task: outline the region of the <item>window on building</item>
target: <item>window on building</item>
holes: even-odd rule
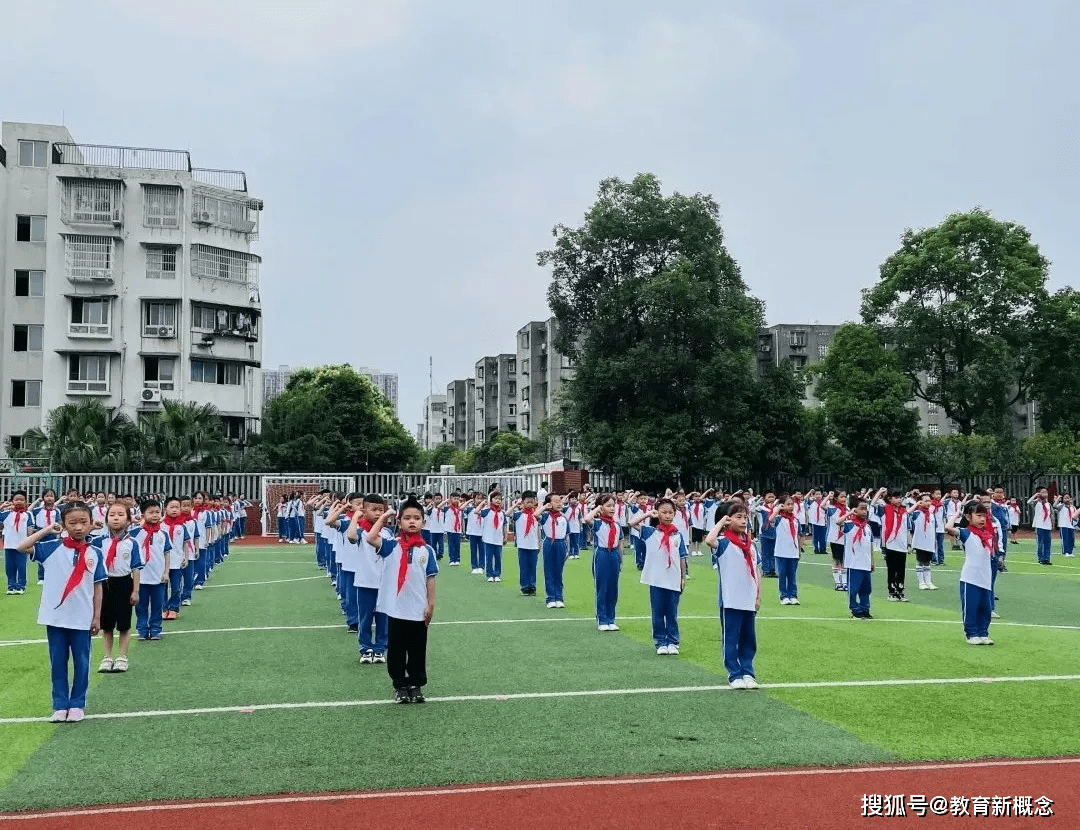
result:
[[[516,394],[517,385],[515,381],[508,382],[508,394],[512,396]]]
[[[515,431],[517,430],[517,426],[516,422],[507,422],[506,426],[508,431]]]
[[[517,408],[516,404],[508,404],[508,415],[516,415]]]
[[[488,394],[490,398],[497,398],[498,392],[498,385],[492,384],[488,386]]]
[[[530,344],[530,338],[528,330],[521,332],[519,336],[520,348],[524,349],[528,349]]]
[[[222,422],[223,430],[226,440],[237,442],[244,440],[244,418],[236,416],[222,416]]]
[[[481,365],[476,368],[476,378],[482,380],[484,377],[484,369]]]
[[[41,351],[43,347],[43,325],[32,325],[16,324],[14,328],[13,351],[18,352],[32,352]]]
[[[476,439],[477,443],[484,443],[484,434],[483,430],[478,430],[476,433]]]
[[[7,445],[9,454],[12,452],[17,452],[23,448],[23,435],[10,435],[7,440]]]
[[[118,223],[122,217],[121,185],[119,181],[85,179],[85,180],[65,180],[62,196],[63,218],[69,222],[84,224],[107,224]]]
[[[148,227],[179,228],[181,188],[172,186],[144,185],[144,225]]]
[[[807,332],[804,330],[796,330],[791,332],[790,339],[790,345],[794,348],[804,348],[807,344]]]
[[[114,238],[105,236],[71,235],[65,237],[65,259],[68,278],[75,281],[96,280],[111,280],[113,276],[112,270],[113,260]]]
[[[530,370],[530,359],[527,358],[522,360],[521,365],[521,370],[522,374],[529,374]]]
[[[19,140],[19,165],[26,167],[47,167],[48,163],[47,155],[48,147],[48,142],[44,141],[24,140]]]
[[[109,392],[109,356],[93,354],[73,354],[69,356],[68,392]]]
[[[829,346],[826,344],[818,344],[818,355],[820,358],[824,358],[828,355]]]
[[[516,375],[516,360],[507,360],[507,371],[509,375]]]
[[[939,405],[934,402],[928,402],[928,406],[927,409],[929,414],[937,414],[939,411]]]
[[[493,379],[497,378],[497,374],[498,366],[497,362],[493,362],[490,367],[490,371],[489,378]]]
[[[529,400],[529,386],[523,385],[521,388],[521,400],[525,401]]]
[[[937,436],[939,433],[939,425],[935,423],[928,424],[928,436]]]
[[[192,328],[213,331],[215,324],[215,316],[213,307],[198,305],[192,305]]]
[[[143,360],[144,376],[144,386],[148,388],[155,388],[165,391],[173,391],[175,384],[175,367],[176,363],[175,358],[144,356]]]
[[[521,417],[523,431],[528,431],[530,427],[530,415],[527,413],[523,413]]]
[[[41,407],[41,380],[12,380],[11,407]]]
[[[44,297],[44,282],[45,272],[40,270],[15,270],[15,296],[20,297]]]
[[[144,326],[169,326],[171,327],[176,325],[176,304],[172,302],[146,302],[144,305]]]
[[[562,355],[562,366],[565,368],[571,368],[574,366],[574,362],[572,358],[567,355]]]
[[[212,383],[223,385],[241,385],[243,375],[243,365],[233,362],[200,360],[195,359],[191,360],[191,378],[192,382]]]
[[[174,246],[146,246],[146,278],[151,279],[175,279],[177,270],[177,254],[178,248]]]
[[[72,333],[81,334],[109,334],[109,299],[95,299],[71,298],[71,316],[70,323]]]
[[[41,242],[45,241],[46,229],[46,217],[42,215],[17,215],[16,241],[23,242]]]

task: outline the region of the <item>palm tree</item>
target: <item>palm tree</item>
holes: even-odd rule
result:
[[[108,409],[97,399],[87,399],[77,403],[61,405],[50,412],[44,429],[35,428],[25,432],[22,456],[47,459],[52,469],[70,472],[106,472],[127,470],[141,451],[141,437],[138,428],[129,417],[118,411]]]
[[[221,469],[225,464],[231,449],[225,438],[221,417],[217,408],[211,404],[184,403],[164,399],[162,411],[140,415],[138,427],[142,438],[142,468],[166,472],[178,472],[190,470]]]

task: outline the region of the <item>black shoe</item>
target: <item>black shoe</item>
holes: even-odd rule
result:
[[[530,590],[526,588],[520,590],[522,595],[527,597],[531,595]]]
[[[874,619],[871,613],[867,612],[863,617],[863,619]]]
[[[775,572],[769,572],[762,575],[766,578],[778,578],[778,574]]]
[[[358,633],[358,625],[351,625],[347,627],[347,632],[350,633]]]
[[[405,689],[394,689],[394,703],[401,704],[408,704],[412,702],[412,698],[410,697],[409,690]]]
[[[1008,571],[1007,567],[1005,565],[1001,565],[999,568],[999,572],[1003,573]]]
[[[410,687],[408,691],[409,702],[414,703],[421,704],[425,702],[425,699],[421,688],[417,687]]]

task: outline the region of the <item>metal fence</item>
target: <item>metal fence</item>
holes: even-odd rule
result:
[[[151,169],[187,172],[191,170],[190,157],[187,151],[149,148],[137,148],[105,145],[62,143],[53,143],[53,162],[57,164],[72,164],[108,167],[122,169]]]

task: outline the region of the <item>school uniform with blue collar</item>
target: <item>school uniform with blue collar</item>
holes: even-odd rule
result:
[[[360,537],[354,544],[345,534],[352,519],[343,517],[339,524],[339,531],[342,535],[339,550],[340,573],[338,583],[338,593],[340,594],[347,627],[350,632],[359,632],[359,613],[358,598],[356,592],[356,573],[360,566],[362,557],[361,542]]]
[[[470,564],[472,573],[482,573],[485,560],[482,536],[482,524],[480,518],[480,511],[471,503],[464,508],[465,526],[470,552]]]
[[[640,572],[644,568],[645,552],[645,548],[641,536],[641,528],[645,525],[639,524],[630,526],[630,538],[631,544],[635,552],[635,565]],[[642,508],[636,504],[630,506],[628,513],[628,520],[631,522],[640,515],[649,511],[648,507]]]
[[[55,504],[50,508],[43,506],[30,510],[32,532],[50,527],[54,524],[60,521],[60,510]],[[44,582],[44,566],[41,562],[37,563],[38,575],[38,583]]]
[[[433,506],[426,510],[425,527],[429,534],[429,543],[435,552],[436,560],[441,560],[444,554],[444,536],[443,511],[441,503],[439,506]]]
[[[370,663],[384,662],[388,639],[387,615],[377,610],[379,594],[382,584],[385,561],[367,541],[366,534],[372,527],[362,520],[357,527],[359,555],[353,579],[355,588],[358,625],[358,647],[362,662]],[[385,526],[380,534],[384,542],[394,539],[393,533]],[[343,534],[347,531],[349,520],[343,519],[340,527]]]
[[[188,515],[184,522],[184,527],[187,533],[188,540],[185,544],[185,553],[187,557],[187,563],[182,570],[181,605],[190,605],[195,585],[195,576],[199,555],[198,544],[198,524],[194,517]]]
[[[774,565],[778,573],[778,587],[781,604],[798,604],[797,570],[801,553],[797,518],[792,514],[779,513],[768,525],[773,534],[774,554]]]
[[[594,543],[593,568],[596,602],[596,618],[600,630],[618,630],[615,620],[619,589],[619,579],[621,572],[622,555],[620,550],[621,528],[615,519],[606,520],[597,518],[593,523],[593,535]]]
[[[770,524],[769,520],[772,508],[763,503],[755,508],[760,529],[759,546],[762,573],[762,577],[773,577],[777,576],[775,559],[776,531],[774,524]]]
[[[537,565],[540,547],[540,524],[532,511],[520,509],[513,513],[512,520],[519,565],[519,586],[523,595],[531,596],[536,594]]]
[[[46,627],[50,660],[53,710],[60,711],[85,708],[89,679],[91,648],[91,627],[93,623],[96,586],[106,581],[107,577],[101,552],[87,542],[80,545],[67,537],[61,539],[54,538],[35,543],[32,557],[46,568],[37,621]],[[69,654],[74,670],[69,687],[68,664]]]
[[[827,552],[828,537],[827,532],[828,521],[822,498],[808,500],[807,504],[809,524],[811,529],[813,544],[813,550],[815,554],[823,554]]]
[[[649,526],[643,527],[641,535],[645,548],[645,561],[639,582],[649,586],[653,638],[658,654],[677,654],[680,642],[678,622],[678,605],[682,590],[682,580],[685,562],[689,555],[685,538],[674,524],[665,526],[661,524],[656,527]]]
[[[1058,508],[1058,525],[1062,543],[1062,555],[1070,557],[1074,556],[1075,534],[1073,514],[1071,505],[1061,504]]]
[[[387,669],[395,689],[420,688],[427,684],[426,651],[428,627],[424,620],[427,603],[427,579],[438,576],[439,570],[434,551],[429,545],[423,544],[403,553],[401,538],[383,539],[377,553],[383,560],[377,610],[387,616],[388,633]]]
[[[581,544],[581,533],[582,529],[581,514],[579,511],[581,504],[568,504],[563,510],[564,517],[566,516],[568,524],[567,538],[568,548],[568,558],[578,558],[580,554]]]
[[[181,605],[183,585],[183,572],[187,564],[185,554],[187,544],[191,538],[183,521],[179,521],[170,526],[167,520],[163,520],[160,527],[169,535],[170,548],[176,553],[170,556],[168,578],[168,598],[166,604],[166,610],[172,612],[179,612]]]
[[[500,508],[487,507],[479,511],[483,538],[486,569],[486,576],[489,581],[501,581],[502,552],[506,533],[505,525],[506,519],[506,513]]]
[[[158,528],[150,534],[145,527],[138,527],[131,532],[131,536],[136,542],[139,548],[140,557],[144,563],[140,581],[139,600],[136,606],[136,629],[139,636],[144,639],[160,638],[162,630],[162,614],[165,602],[167,572],[166,574],[167,557],[172,551],[172,545],[168,534],[165,529]]]
[[[542,546],[545,575],[546,604],[550,605],[564,602],[563,572],[567,554],[566,539],[568,531],[568,523],[564,513],[550,509],[541,513],[541,526],[544,536]]]
[[[875,542],[868,523],[852,521],[850,517],[840,528],[844,541],[843,565],[847,570],[849,608],[853,617],[867,619],[871,618],[870,609],[870,598],[872,589],[871,574],[873,567],[873,553]]]
[[[442,522],[446,537],[447,543],[449,564],[453,566],[460,565],[460,553],[461,541],[465,528],[463,512],[460,503],[456,508],[448,502],[442,507]]]
[[[209,574],[209,562],[210,554],[208,549],[210,531],[208,521],[210,512],[204,507],[197,507],[193,512],[193,518],[196,524],[195,538],[197,541],[198,553],[194,579],[196,590],[201,590]]]
[[[1053,512],[1052,507],[1048,502],[1035,499],[1031,501],[1033,512],[1032,525],[1036,534],[1038,564],[1049,564],[1051,560],[1051,536],[1053,524]]]
[[[983,638],[988,638],[992,611],[993,588],[992,562],[996,554],[996,544],[992,541],[988,544],[977,534],[966,528],[958,528],[957,533],[965,554],[965,561],[962,567],[959,582],[962,614],[965,636],[970,640],[975,639],[981,644]]]
[[[726,532],[718,538],[714,554],[718,571],[724,664],[728,674],[729,683],[743,685],[747,679],[756,680],[753,662],[756,653],[756,628],[755,624],[760,587],[760,578],[755,567],[751,540],[747,534],[740,538]]]
[[[0,531],[3,537],[8,594],[20,594],[25,592],[26,584],[26,556],[16,549],[27,538],[31,520],[29,511],[25,509],[16,510],[0,511]]]

